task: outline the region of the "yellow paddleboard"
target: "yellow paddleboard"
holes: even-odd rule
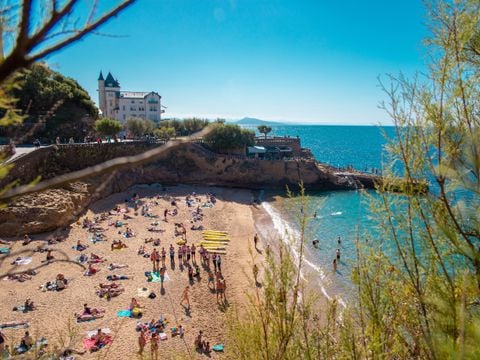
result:
[[[225,231],[208,230],[202,231],[203,234],[218,234],[225,235],[229,233]]]
[[[183,245],[187,242],[184,240],[178,240],[176,243],[179,245]]]
[[[207,250],[209,254],[210,253],[221,254],[226,255],[226,250]]]
[[[201,241],[200,240],[199,245],[204,244],[202,245],[218,244],[229,245],[229,242],[221,241]]]

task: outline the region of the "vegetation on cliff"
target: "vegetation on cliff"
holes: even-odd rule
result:
[[[30,69],[23,72],[17,79],[16,86],[12,89],[11,94],[16,100],[15,108],[24,118],[23,123],[12,124],[8,127],[2,127],[3,135],[21,139],[25,141],[31,141],[35,138],[49,139],[51,140],[58,136],[64,138],[86,136],[93,128],[93,124],[98,114],[95,105],[86,91],[76,81],[48,68],[46,64],[40,63],[32,65]]]
[[[220,123],[212,124],[212,131],[204,137],[204,142],[213,149],[221,152],[229,150],[240,149],[253,145],[255,140],[255,133],[250,130],[244,129],[237,125]]]

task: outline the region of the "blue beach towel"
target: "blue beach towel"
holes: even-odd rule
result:
[[[213,346],[212,349],[214,351],[219,352],[223,352],[224,350],[224,345],[222,344],[217,344]]]
[[[8,248],[0,248],[0,254],[9,254],[10,249]]]
[[[120,310],[117,312],[117,316],[120,317],[131,317],[131,311],[129,310]]]

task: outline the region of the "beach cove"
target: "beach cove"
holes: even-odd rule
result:
[[[159,352],[162,357],[171,358],[178,355],[191,358],[195,354],[194,341],[201,329],[210,346],[221,344],[229,345],[225,336],[227,315],[225,311],[232,305],[241,306],[248,288],[247,274],[251,268],[251,257],[249,251],[255,231],[251,208],[252,191],[192,186],[168,187],[164,192],[161,186],[135,186],[124,192],[115,194],[94,203],[83,216],[67,230],[33,236],[30,244],[22,246],[23,238],[13,239],[9,256],[3,258],[2,273],[37,268],[37,274],[22,282],[3,279],[0,284],[3,301],[0,306],[1,322],[26,321],[31,325],[27,330],[36,338],[45,337],[49,342],[48,348],[61,347],[57,342],[62,339],[62,346],[81,351],[86,332],[98,329],[110,329],[114,342],[98,353],[85,354],[82,358],[94,358],[103,351],[119,359],[133,358],[138,350],[137,339],[139,334],[135,329],[138,322],[148,322],[152,319],[166,318],[168,322],[166,328],[167,340],[159,342]],[[194,279],[189,295],[192,310],[188,312],[180,303],[184,289],[190,283],[186,268],[180,271],[177,254],[179,237],[175,237],[175,223],[185,223],[188,243],[199,243],[203,232],[190,230],[191,225],[201,225],[205,228],[228,231],[231,240],[227,247],[226,255],[222,255],[222,271],[226,284],[226,300],[217,302],[215,293],[209,289],[207,271],[201,266],[200,280]],[[133,218],[124,221],[121,213],[109,216],[98,224],[107,241],[92,243],[91,234],[82,225],[85,218],[91,219],[118,206],[125,207],[125,200],[137,193],[141,204],[150,204],[149,216],[136,215],[133,209],[127,214]],[[163,292],[158,282],[147,282],[144,272],[153,270],[150,259],[137,254],[138,247],[145,246],[150,253],[154,246],[143,241],[150,238],[160,238],[159,252],[164,247],[167,251],[165,283]],[[109,283],[105,277],[115,274],[129,276],[128,280],[115,281],[126,290],[121,294],[108,300],[96,295],[99,283]],[[92,253],[107,261],[92,265],[99,271],[91,276],[84,276],[85,268],[71,261],[83,254]],[[118,318],[117,311],[127,309],[133,296],[144,306],[142,319]],[[77,323],[74,314],[81,313],[84,302],[90,307],[105,310],[104,317],[95,320]],[[60,272],[68,281],[67,288],[61,291],[41,291],[40,286],[54,279]],[[214,193],[217,200],[213,207],[201,207],[204,220],[191,223],[192,212],[196,207],[206,203],[205,193]],[[7,337],[7,344],[18,344],[25,330],[7,328],[2,330]],[[31,298],[37,308],[31,312],[24,313],[11,310],[22,304],[27,298]],[[49,247],[55,259],[48,264],[44,263],[45,253],[32,252],[39,246]],[[184,198],[193,193],[197,194],[201,202],[188,207]],[[171,336],[170,328],[180,325],[185,329],[185,337]],[[29,265],[8,265],[20,256],[32,259]],[[120,240],[129,247],[119,250],[111,250],[112,240]],[[168,254],[170,243],[175,247],[175,268],[171,266]],[[175,207],[179,210],[177,215],[167,217],[168,223],[162,221],[165,208],[172,212]],[[111,271],[107,268],[110,263],[129,265],[128,267]],[[138,290],[145,287],[157,295],[154,299],[143,297],[146,292]],[[83,251],[72,249],[78,241],[89,246]],[[135,236],[126,238],[122,234],[128,226]],[[48,246],[48,240],[55,238],[63,239],[58,243]],[[122,226],[115,227],[116,220],[122,221]],[[144,352],[149,354],[150,348],[148,342]],[[173,198],[178,206],[170,205]],[[153,227],[160,232],[147,231]],[[196,263],[201,263],[197,252]],[[211,357],[218,357],[213,351]]]

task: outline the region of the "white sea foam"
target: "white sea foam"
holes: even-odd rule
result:
[[[295,260],[298,261],[299,257],[299,253],[297,249],[298,245],[298,241],[292,241],[292,239],[300,239],[300,233],[291,227],[269,203],[262,201],[262,207],[270,217],[273,223],[274,228],[278,233],[281,240],[290,247]],[[316,265],[307,259],[304,254],[303,262],[313,270],[318,273],[319,277],[318,283],[322,293],[327,299],[332,300],[332,296],[327,291],[324,286],[323,281],[325,279],[326,275],[324,271],[320,266]],[[337,300],[345,309],[346,303],[341,297],[337,296]],[[302,270],[300,274],[301,278],[305,281],[304,271]]]

